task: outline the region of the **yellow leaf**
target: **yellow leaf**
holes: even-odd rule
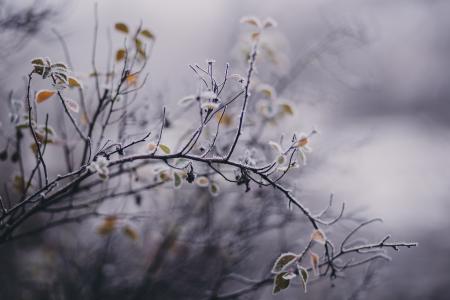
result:
[[[109,216],[105,218],[103,222],[97,229],[97,233],[100,235],[108,235],[112,233],[116,227],[117,223],[117,217],[113,215],[114,216]]]
[[[120,22],[115,24],[115,28],[116,30],[124,33],[128,33],[129,31],[128,26],[124,23],[123,23]]]
[[[128,225],[126,225],[123,229],[123,234],[127,236],[129,238],[135,241],[138,240],[139,236],[135,229],[134,229]]]
[[[153,33],[149,30],[147,29],[145,29],[141,31],[140,34],[149,39],[155,39],[155,37]]]
[[[131,74],[127,76],[126,81],[127,79],[127,84],[130,86],[136,86],[138,82],[138,77],[136,73],[132,74]]]
[[[124,59],[126,54],[126,50],[124,49],[119,49],[118,51],[117,49],[116,56],[116,61],[118,62]]]
[[[218,123],[220,119],[220,124],[221,124],[227,127],[231,126],[233,122],[233,116],[229,114],[225,113],[221,118],[221,114],[217,113],[215,116],[215,117]]]
[[[292,107],[289,103],[284,103],[282,104],[281,105],[282,110],[285,114],[286,113],[290,115],[293,115],[294,113],[294,111]]]
[[[36,93],[35,99],[37,103],[41,103],[45,101],[55,94],[57,92],[53,90],[40,90],[40,91]]]
[[[73,87],[76,87],[81,88],[82,86],[81,82],[76,78],[71,76],[68,77],[68,81],[69,87],[75,88]]]

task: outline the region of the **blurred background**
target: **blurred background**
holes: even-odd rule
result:
[[[190,63],[202,63],[209,58],[214,58],[219,66],[227,62],[239,66],[240,17],[247,15],[274,18],[278,23],[277,34],[272,37],[280,56],[273,69],[279,96],[296,103],[297,115],[273,130],[283,134],[289,127],[308,132],[316,127],[320,133],[312,141],[313,152],[295,185],[300,199],[304,199],[313,206],[333,193],[338,201],[345,201],[349,211],[357,211],[364,217],[381,217],[384,221],[374,232],[391,232],[396,240],[419,241],[419,247],[394,253],[392,262],[386,265],[363,292],[354,294],[349,288],[361,285],[364,276],[351,276],[347,283],[333,282],[345,291],[335,292],[328,281],[323,284],[324,290],[312,285],[305,299],[448,299],[450,295],[450,242],[449,235],[450,155],[450,2],[446,0],[380,0],[358,1],[307,0],[247,1],[231,0],[149,1],[98,0],[99,40],[97,53],[106,53],[109,45],[120,45],[122,39],[115,34],[108,42],[108,34],[115,22],[123,22],[136,27],[142,22],[156,34],[156,41],[149,63],[149,81],[144,92],[150,95],[161,95],[170,112],[180,98],[193,92]],[[3,1],[0,25],[1,48],[0,94],[5,100],[11,89],[20,89],[32,57],[49,56],[55,61],[65,61],[64,52],[53,32],[54,27],[64,38],[70,51],[73,65],[78,72],[90,73],[94,18],[94,1]],[[35,20],[25,20],[33,29],[19,34],[7,28],[12,22],[4,22],[12,12],[32,7],[35,11],[50,10]],[[298,293],[288,293],[275,297],[281,299],[297,299]],[[257,295],[255,299],[270,299],[270,289]],[[8,111],[0,108],[1,121],[7,123]],[[99,65],[108,59],[98,54]]]

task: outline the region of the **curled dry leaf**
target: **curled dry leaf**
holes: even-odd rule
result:
[[[311,240],[312,240],[321,244],[325,244],[326,240],[326,237],[324,233],[321,229],[315,229],[311,235]]]
[[[319,273],[319,267],[318,269],[320,259],[319,255],[313,252],[310,252],[310,257],[312,268],[314,272],[315,275],[318,275]]]

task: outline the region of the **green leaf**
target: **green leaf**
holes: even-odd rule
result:
[[[167,145],[163,144],[159,144],[159,148],[166,154],[170,154],[171,150],[170,149]]]
[[[184,158],[180,158],[176,160],[175,165],[176,167],[183,168],[187,167],[189,165],[190,161]]]
[[[44,62],[43,58],[36,58],[32,60],[31,63],[31,64],[35,65],[44,66],[45,63]]]
[[[24,129],[29,127],[28,123],[20,123],[16,125],[16,129]]]
[[[67,83],[68,78],[66,74],[57,72],[54,73],[54,74],[56,78],[60,81],[64,83]]]
[[[285,253],[280,255],[277,260],[276,260],[272,269],[272,273],[278,273],[282,271],[295,262],[298,258],[298,257],[296,254],[292,253],[288,252],[290,253]]]
[[[143,45],[142,41],[138,38],[135,38],[134,40],[136,48],[137,49],[143,51],[142,47]]]
[[[290,281],[290,280],[284,278],[285,275],[289,273],[287,272],[283,272],[278,274],[277,274],[274,279],[274,283],[273,294],[275,294],[289,287]]]
[[[179,175],[176,171],[174,174],[174,187],[177,188],[181,187],[182,183],[182,180],[180,174]]]
[[[300,272],[301,282],[304,288],[305,294],[307,291],[307,286],[309,275],[309,274],[306,268],[302,267],[303,266],[298,266],[299,274]]]
[[[53,68],[59,68],[65,70],[69,69],[68,68],[64,63],[56,63],[50,66]]]
[[[209,185],[209,191],[211,195],[215,197],[216,196],[220,193],[220,187],[214,182]]]
[[[326,236],[324,232],[320,229],[315,229],[311,235],[311,240],[312,240],[320,244],[324,245],[326,242]]]
[[[43,75],[45,67],[41,66],[39,66],[35,65],[34,68],[34,72],[39,75]]]

